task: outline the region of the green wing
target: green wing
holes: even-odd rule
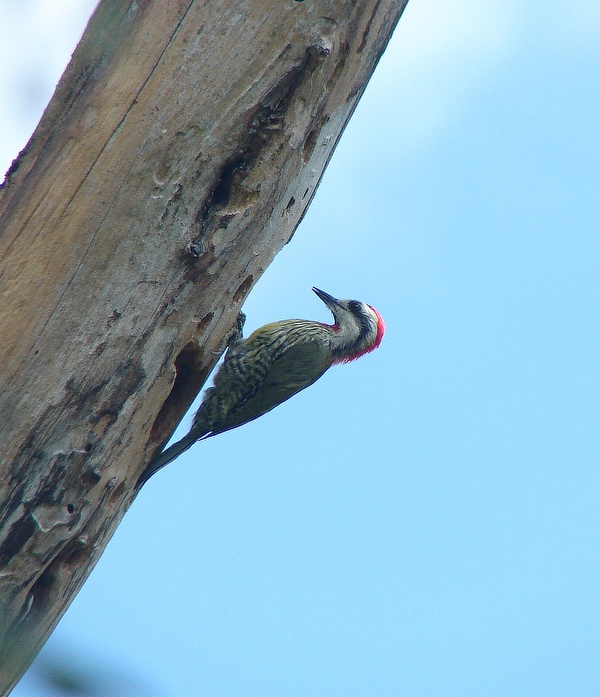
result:
[[[281,352],[277,359],[269,365],[261,364],[258,354],[263,353],[251,345],[241,346],[239,352],[234,352],[230,359],[226,360],[222,367],[223,375],[217,375],[214,385],[220,387],[225,381],[229,383],[227,392],[233,396],[231,404],[219,404],[220,415],[211,423],[210,432],[216,434],[236,427],[261,416],[314,382],[326,371],[330,364],[329,350],[319,340],[300,341]],[[210,409],[208,394],[204,404]]]

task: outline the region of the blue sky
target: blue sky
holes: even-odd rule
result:
[[[311,208],[295,236],[262,277],[246,303],[247,331],[277,318],[300,317],[328,320],[326,310],[309,290],[314,284],[337,296],[359,298],[379,308],[389,328],[380,350],[352,364],[331,369],[317,384],[258,421],[200,444],[150,482],[133,506],[43,653],[114,674],[123,694],[187,697],[191,695],[472,697],[597,697],[600,681],[600,491],[599,382],[600,4],[585,0],[570,3],[412,0],[331,162]],[[0,158],[3,170],[26,142],[85,23],[91,3],[32,0],[19,6],[0,0],[0,35],[11,59],[0,76]],[[31,675],[13,693],[19,697],[42,693]]]

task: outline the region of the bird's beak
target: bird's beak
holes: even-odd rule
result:
[[[343,309],[341,305],[339,300],[327,293],[313,286],[312,290],[327,306],[335,315],[335,309]]]

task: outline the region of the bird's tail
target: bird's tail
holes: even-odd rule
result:
[[[138,490],[157,472],[176,458],[192,446],[199,439],[194,433],[190,432],[180,440],[175,443],[160,453],[153,459],[142,473],[137,481],[136,488]]]

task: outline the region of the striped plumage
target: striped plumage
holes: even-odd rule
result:
[[[385,328],[382,318],[375,309],[363,302],[351,300],[339,300],[314,287],[313,290],[332,312],[335,322],[331,325],[309,320],[291,319],[267,324],[230,348],[214,379],[214,386],[208,389],[194,419],[190,432],[182,439],[162,452],[151,462],[140,481],[140,485],[161,468],[187,449],[196,441],[231,429],[257,418],[313,383],[332,365],[351,361],[379,347]]]

